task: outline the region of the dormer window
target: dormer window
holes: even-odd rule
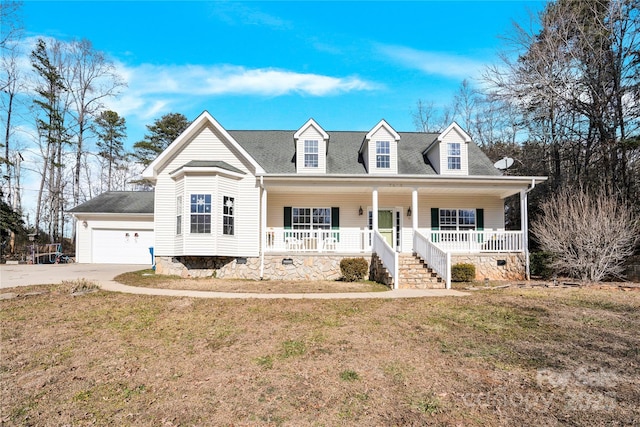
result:
[[[318,140],[304,140],[304,168],[318,168]]]
[[[390,157],[390,141],[376,141],[376,168],[381,169],[389,169],[391,164]]]
[[[294,135],[295,159],[297,173],[320,174],[326,173],[327,163],[327,155],[329,147],[329,136],[313,119],[309,119]]]
[[[460,143],[447,143],[447,150],[448,156],[447,160],[448,170],[461,170],[461,152]]]

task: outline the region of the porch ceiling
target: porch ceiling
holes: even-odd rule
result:
[[[484,195],[505,198],[528,188],[534,182],[539,183],[547,179],[543,177],[479,177],[468,178],[424,179],[424,177],[395,179],[369,177],[367,181],[350,177],[303,177],[294,177],[265,177],[264,183],[267,190],[276,193],[310,193],[357,194],[370,193],[377,187],[379,195],[390,194],[406,194],[410,197],[412,190],[417,189],[419,195],[440,195],[444,194],[469,195]]]

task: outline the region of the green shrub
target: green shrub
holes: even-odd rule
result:
[[[452,266],[451,271],[451,280],[455,282],[469,282],[474,280],[476,274],[475,269],[475,265],[466,263],[460,263]]]
[[[369,268],[367,261],[361,257],[359,258],[345,258],[341,260],[340,265],[341,272],[345,281],[352,282],[361,280],[367,275]]]
[[[551,266],[553,259],[553,255],[548,252],[541,251],[541,252],[530,253],[530,274],[533,276],[538,276],[543,279],[547,279],[551,278],[554,272],[553,268]]]

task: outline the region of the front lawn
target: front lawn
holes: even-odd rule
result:
[[[0,364],[0,425],[130,425],[134,426],[221,425],[620,425],[640,425],[640,292],[581,289],[508,289],[473,292],[470,296],[395,300],[222,300],[130,295],[99,291],[72,295],[67,285],[2,290],[14,297],[0,300],[1,351]]]
[[[273,294],[296,293],[332,293],[355,292],[379,292],[390,291],[387,286],[371,281],[350,282],[342,281],[302,281],[266,280],[262,281],[233,279],[201,278],[182,278],[178,276],[156,275],[154,271],[150,269],[121,274],[113,280],[127,285],[165,289],[244,293],[269,293]]]

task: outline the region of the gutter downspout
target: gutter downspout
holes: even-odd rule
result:
[[[523,233],[523,243],[525,255],[525,272],[526,280],[530,280],[530,259],[529,248],[528,225],[528,193],[534,189],[536,185],[535,179],[532,179],[531,184],[529,188],[523,191],[521,191],[521,195],[520,199],[521,203],[521,226]]]
[[[260,197],[261,204],[260,227],[260,244],[261,248],[260,253],[260,267],[259,272],[260,280],[262,280],[264,276],[264,256],[266,245],[266,196],[267,192],[264,183],[263,176],[260,176],[261,199]]]

